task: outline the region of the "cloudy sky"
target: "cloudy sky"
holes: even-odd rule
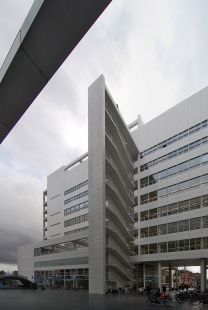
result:
[[[47,176],[61,166],[69,163],[87,151],[87,97],[88,87],[100,74],[104,74],[106,83],[120,110],[127,124],[136,119],[139,113],[145,123],[196,92],[208,85],[208,22],[207,18],[208,8],[208,0],[114,0],[109,6],[57,72],[39,96],[0,146],[0,191],[1,195],[0,208],[1,212],[0,223],[0,269],[15,270],[17,261],[17,247],[42,239],[42,191],[47,187]],[[34,0],[0,0],[0,67],[3,62]]]

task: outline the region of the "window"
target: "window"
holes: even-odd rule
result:
[[[167,234],[167,224],[163,224],[158,226],[158,231],[159,235],[162,235]]]
[[[208,228],[208,216],[204,216],[202,219],[202,226],[203,224],[202,228]]]
[[[157,218],[157,208],[156,208],[149,210],[149,219],[152,219]]]
[[[177,203],[172,204],[168,205],[168,215],[176,214],[178,211]]]
[[[178,186],[176,183],[175,185],[169,186],[168,187],[168,194],[171,193],[178,191]]]
[[[189,181],[186,181],[182,182],[178,184],[178,188],[179,190],[183,190],[189,187]]]
[[[190,199],[190,211],[193,210],[200,208],[201,204],[201,197],[197,197],[197,198]]]
[[[201,249],[201,238],[192,238],[194,239],[190,239],[190,250],[196,250]]]
[[[145,238],[148,237],[148,228],[143,228],[140,230],[141,236],[141,238]]]
[[[160,243],[158,244],[158,248],[160,253],[166,253],[167,251],[167,243],[165,242]]]
[[[161,198],[162,198],[162,197],[167,195],[167,186],[166,188],[160,189],[158,191],[158,197]]]
[[[158,209],[158,213],[160,217],[165,216],[167,216],[167,206],[163,206],[159,208]]]
[[[149,185],[155,184],[157,181],[157,177],[158,179],[157,174],[157,173],[149,176]]]
[[[201,156],[194,158],[189,161],[189,167],[191,168],[201,164]]]
[[[190,188],[192,186],[194,186],[199,185],[201,182],[201,177],[196,177],[198,178],[194,178],[189,181]]]
[[[204,163],[208,162],[208,153],[204,154],[202,156],[202,163]]]
[[[202,122],[202,128],[203,128],[207,127],[208,121],[207,119],[206,121]]]
[[[189,200],[183,200],[185,201],[180,201],[178,204],[178,213],[189,211]]]
[[[140,180],[140,188],[144,188],[142,187],[148,186],[148,177],[146,177],[141,179]]]
[[[184,239],[186,240],[179,240],[178,244],[179,246],[179,251],[189,251],[189,239]]]
[[[153,227],[149,227],[149,237],[156,236],[157,236],[157,226],[151,226]]]
[[[167,169],[159,172],[158,173],[158,180],[161,179],[163,179],[167,177]]]
[[[202,183],[208,182],[208,174],[206,174],[202,176]]]
[[[174,175],[175,173],[176,175],[178,170],[177,165],[169,168],[168,169],[168,176]]]
[[[178,231],[180,232],[184,231],[188,231],[189,229],[189,220],[182,220],[184,221],[179,221],[178,224]]]
[[[141,195],[140,198],[140,204],[143,204],[148,203],[148,194],[143,194],[145,195]]]
[[[173,223],[168,223],[168,234],[172,233],[176,233],[178,231],[177,226],[177,222],[171,222]]]
[[[141,254],[148,254],[148,245],[141,245]]]
[[[140,220],[143,221],[148,220],[149,219],[148,215],[148,211],[143,211],[145,212],[141,212],[140,215]]]
[[[156,243],[154,244],[149,244],[149,254],[156,254],[157,252],[157,244]]]
[[[190,219],[190,230],[194,230],[202,228],[201,227],[201,217],[197,217],[199,218]]]
[[[202,202],[204,207],[208,207],[208,195],[204,195],[202,198]]]
[[[189,161],[185,161],[187,162],[184,162],[178,165],[178,172],[184,171],[188,169],[189,167]]]
[[[157,199],[157,191],[152,191],[154,192],[150,192],[149,195],[149,202],[156,201]]]
[[[174,252],[178,251],[178,241],[169,241],[168,244],[168,252]]]

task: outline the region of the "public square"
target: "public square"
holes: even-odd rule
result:
[[[44,290],[39,289],[35,291],[33,290],[11,289],[2,289],[0,292],[0,310],[34,310],[38,309],[41,310],[45,309],[56,310],[66,310],[70,309],[77,310],[83,310],[87,309],[92,310],[136,310],[140,309],[144,310],[153,309],[166,309],[167,307],[163,304],[148,306],[145,301],[146,296],[141,296],[134,293],[127,293],[115,295],[111,294],[110,295],[92,294],[85,292],[66,290],[52,290],[48,289]],[[208,306],[206,305],[193,306],[188,302],[184,302],[181,304],[177,304],[174,300],[170,309],[193,310],[206,309]]]

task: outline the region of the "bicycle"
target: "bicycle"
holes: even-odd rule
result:
[[[172,298],[168,295],[163,293],[162,295],[161,293],[161,295],[157,297],[155,293],[154,295],[149,294],[147,298],[145,299],[146,303],[150,305],[155,304],[161,304],[162,302],[168,307],[170,307],[172,303]]]

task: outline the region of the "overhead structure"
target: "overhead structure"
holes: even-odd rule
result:
[[[83,37],[112,0],[67,0],[63,1],[51,0],[35,0],[33,5],[14,42],[2,66],[0,74],[0,143],[2,142],[28,108],[57,70]]]

